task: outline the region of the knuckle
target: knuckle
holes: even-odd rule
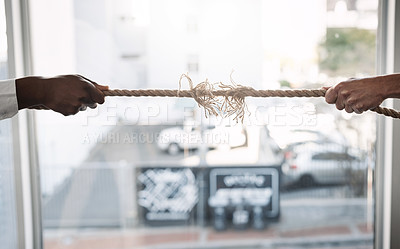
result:
[[[350,94],[351,93],[347,90],[344,90],[340,91],[340,94],[344,97],[348,97]]]
[[[65,78],[72,79],[76,79],[77,77],[77,75],[75,74],[69,74],[71,75],[66,75]]]
[[[360,104],[356,104],[355,107],[357,110],[361,111],[361,112],[365,110],[364,107],[364,105]]]
[[[342,89],[345,83],[346,82],[342,82],[338,83],[338,84],[334,86],[334,89],[338,91]]]
[[[347,101],[347,104],[351,105],[355,105],[357,101],[353,98],[349,98]]]

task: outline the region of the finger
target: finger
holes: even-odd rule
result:
[[[339,110],[343,110],[345,107],[344,102],[341,96],[341,95],[337,97],[336,104],[336,108]]]
[[[349,113],[355,112],[354,111],[351,106],[347,105],[345,106],[345,110],[348,114]]]
[[[96,83],[94,83],[95,87],[101,91],[104,91],[109,90],[109,86],[104,85],[100,85]]]
[[[89,108],[94,109],[98,106],[96,105],[98,104],[95,103],[87,105]]]
[[[77,75],[80,77],[88,81],[93,84],[96,88],[100,90],[100,91],[109,90],[109,87],[104,85],[101,85],[81,75]]]
[[[80,102],[86,105],[89,105],[95,103],[92,99],[90,95],[86,96],[84,96],[80,98],[79,99]]]
[[[88,78],[87,78],[82,75],[78,74],[77,76],[87,81],[88,81],[93,84],[97,84],[97,83],[93,81]]]
[[[104,103],[104,94],[98,89],[94,87],[90,87],[88,90],[91,98],[92,100],[92,102],[102,104]]]
[[[325,99],[327,103],[332,104],[334,104],[337,100],[338,96],[337,92],[335,88],[332,87],[328,89],[325,95]]]
[[[27,108],[29,109],[44,110],[48,110],[50,109],[43,105],[33,105],[35,106],[31,106]]]
[[[370,108],[366,108],[365,111],[370,110],[372,110],[380,106],[378,105],[376,105]]]
[[[81,98],[80,100],[83,106],[84,105],[88,107],[93,109],[97,107],[97,103],[96,103],[89,97],[83,97],[85,98]]]
[[[358,109],[354,108],[353,108],[353,109],[356,114],[360,114],[363,112]]]
[[[78,113],[80,111],[81,105],[77,104],[73,104],[75,105],[68,105],[59,109],[55,110],[55,111],[59,112],[65,116],[74,115]]]
[[[79,109],[79,111],[84,111],[88,108],[87,107],[86,105],[82,105]]]

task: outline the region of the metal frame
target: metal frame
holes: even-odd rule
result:
[[[37,165],[37,157],[34,150],[35,136],[35,130],[33,126],[33,114],[28,111],[22,111],[12,120],[13,132],[13,141],[15,180],[18,235],[17,235],[19,249],[39,249],[43,248],[41,230],[40,194]],[[31,56],[29,20],[29,11],[28,0],[5,0],[7,28],[9,72],[9,78],[15,78],[30,74],[32,70]]]
[[[400,238],[398,235],[400,232],[400,215],[398,211],[400,208],[400,197],[398,191],[392,191],[400,188],[400,155],[399,151],[400,145],[400,121],[381,117],[378,120],[377,143],[376,191],[375,200],[376,205],[375,220],[375,248],[391,249],[400,248]],[[381,0],[379,10],[378,58],[378,74],[386,74],[400,72],[400,57],[395,55],[400,55],[400,1],[396,0]],[[400,109],[400,100],[386,100],[385,105],[396,109]]]
[[[400,155],[399,151],[400,147],[400,120],[392,120],[393,124],[392,141],[392,175],[391,208],[391,215],[390,238],[391,236],[390,247],[391,249],[400,248],[400,212],[399,214],[400,206],[400,191],[396,191],[400,189]],[[400,0],[398,0],[395,5],[394,34],[394,49],[393,54],[398,56],[394,56],[393,66],[394,72],[400,72],[400,5]],[[400,109],[400,100],[397,99],[393,101],[393,107],[396,109]]]
[[[42,222],[41,192],[40,185],[40,173],[37,150],[37,144],[34,112],[28,110],[26,112],[25,129],[26,133],[27,153],[30,168],[26,172],[29,179],[29,183],[28,187],[30,192],[29,198],[32,229],[32,247],[36,249],[43,249]],[[22,34],[23,42],[22,42],[24,54],[24,58],[23,63],[24,63],[25,75],[31,75],[33,72],[32,51],[31,46],[30,18],[29,5],[29,0],[20,0],[21,24]]]
[[[14,170],[14,177],[16,206],[17,222],[17,240],[18,248],[22,249],[26,247],[26,237],[25,239],[26,231],[24,209],[24,202],[22,182],[22,169],[20,152],[19,135],[18,126],[19,128],[19,121],[17,116],[12,119],[13,152]],[[15,78],[23,72],[23,65],[16,63],[22,60],[20,37],[21,32],[18,28],[19,26],[19,7],[17,2],[13,1],[5,0],[7,34],[8,54],[8,72],[9,78]]]
[[[383,184],[385,177],[385,162],[384,158],[385,141],[384,137],[385,133],[385,119],[381,117],[378,117],[377,124],[377,130],[376,153],[377,154],[375,172],[375,227],[374,231],[375,235],[374,248],[388,248],[383,245],[385,240],[384,237],[384,212],[384,202],[385,198],[384,197],[385,189]],[[387,15],[388,9],[388,0],[381,0],[379,3],[379,22],[377,38],[377,42],[378,46],[377,51],[377,74],[383,74],[387,71],[386,68],[387,34],[388,19]]]

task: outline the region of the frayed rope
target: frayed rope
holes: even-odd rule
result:
[[[225,117],[234,116],[234,120],[243,122],[245,115],[249,112],[245,101],[245,97],[325,97],[326,89],[301,89],[279,90],[256,90],[250,87],[240,85],[236,84],[232,78],[232,73],[230,79],[232,85],[226,85],[221,82],[215,83],[211,83],[206,80],[194,86],[190,77],[186,74],[182,74],[179,81],[179,90],[157,89],[135,90],[124,90],[116,89],[103,91],[105,96],[121,96],[138,97],[142,96],[167,97],[187,97],[192,98],[197,102],[199,106],[204,108],[206,117],[211,115]],[[400,112],[395,110],[378,106],[370,111],[394,118],[400,119]],[[183,78],[187,80],[189,84],[189,90],[181,90]]]

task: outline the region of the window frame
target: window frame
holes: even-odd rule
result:
[[[375,248],[394,249],[400,247],[400,239],[398,235],[400,231],[400,214],[396,211],[400,209],[399,193],[392,190],[400,188],[400,183],[398,179],[400,178],[400,154],[397,152],[400,147],[400,121],[380,116],[378,119],[376,151],[377,158],[376,159],[377,164],[375,175],[376,182],[375,197]],[[377,40],[377,74],[388,74],[396,72],[400,72],[400,57],[393,56],[400,53],[400,1],[394,0],[380,0],[379,7],[379,23]],[[391,108],[400,109],[400,100],[389,99],[384,102],[384,105]]]
[[[40,219],[36,220],[40,215],[39,209],[35,202],[34,193],[39,182],[35,173],[36,158],[35,158],[32,150],[34,142],[34,138],[33,115],[30,111],[25,110],[19,112],[16,116],[12,118],[12,135],[14,167],[14,174],[17,222],[17,231],[18,249],[24,249],[43,248],[42,243],[40,224]],[[9,78],[16,78],[31,74],[31,57],[29,23],[29,11],[28,0],[4,0],[6,13],[7,38],[8,50],[8,74]]]
[[[26,231],[25,230],[24,209],[23,211],[24,204],[23,204],[21,164],[21,159],[19,147],[19,133],[16,128],[19,127],[18,117],[13,117],[11,121],[12,127],[13,162],[14,170],[14,181],[16,206],[17,222],[17,243],[19,249],[25,248],[26,243],[25,236]],[[21,71],[21,67],[15,62],[21,59],[19,52],[20,50],[20,44],[16,42],[18,33],[15,23],[18,23],[19,19],[17,14],[18,8],[16,8],[16,2],[4,0],[5,7],[7,36],[7,43],[8,49],[7,48],[8,63],[8,78],[16,78]]]
[[[400,209],[400,193],[391,190],[400,188],[400,153],[396,153],[396,149],[400,148],[400,122],[379,116],[377,130],[377,142],[376,147],[377,155],[375,203],[375,248],[400,248],[400,237],[396,236],[400,231],[400,213],[395,211]],[[18,206],[18,228],[19,248],[42,248],[42,238],[40,204],[40,186],[35,149],[36,140],[34,130],[33,113],[27,112],[21,112],[13,121],[13,127],[21,127],[14,133],[14,147],[16,171],[17,198]],[[32,73],[29,25],[29,0],[5,0],[10,54],[10,77],[17,77]],[[377,74],[385,74],[395,72],[400,72],[400,57],[395,58],[393,54],[400,54],[400,0],[379,0],[379,18],[377,56]],[[387,106],[400,110],[400,100],[384,101]],[[27,174],[29,182],[25,182]]]

